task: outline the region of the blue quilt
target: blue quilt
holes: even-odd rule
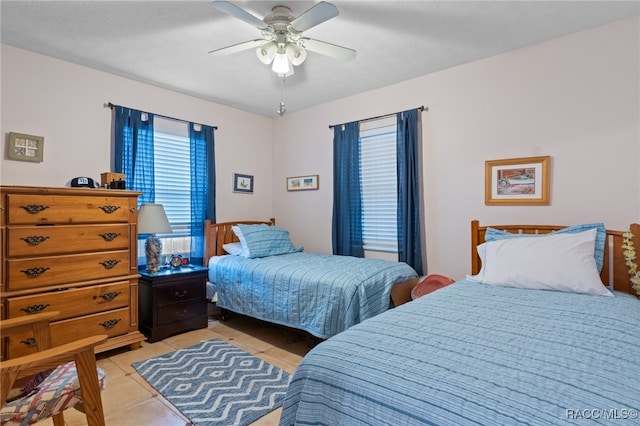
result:
[[[315,347],[302,361],[291,380],[280,421],[281,426],[312,424],[319,425],[521,425],[639,424],[640,394],[640,301],[630,295],[618,293],[611,297],[490,286],[461,281],[363,322]]]
[[[366,319],[377,315],[389,309],[391,289],[393,285],[417,276],[416,272],[405,263],[301,252],[255,259],[249,259],[239,256],[224,256],[218,259],[210,274],[218,294],[217,306],[266,321],[304,330],[322,339],[329,338]]]

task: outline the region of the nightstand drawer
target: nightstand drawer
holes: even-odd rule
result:
[[[182,301],[185,301],[193,299],[201,299],[206,297],[206,288],[201,281],[184,281],[180,284],[168,286],[159,286],[157,289],[157,302],[159,308],[166,305]]]
[[[169,324],[192,318],[206,315],[206,303],[204,303],[200,300],[189,300],[164,306],[158,309],[158,326]]]

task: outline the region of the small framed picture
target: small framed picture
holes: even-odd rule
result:
[[[485,205],[548,205],[550,201],[550,156],[532,157],[489,161],[485,161]]]
[[[254,177],[250,175],[247,175],[234,173],[233,180],[233,192],[242,193],[253,193],[254,181]]]
[[[306,176],[288,177],[286,181],[287,181],[287,191],[313,190],[319,190],[319,175],[308,175]]]
[[[12,132],[10,132],[9,135],[8,158],[14,160],[36,162],[43,162],[43,151],[44,137]]]

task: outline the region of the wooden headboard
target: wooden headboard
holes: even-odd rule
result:
[[[239,241],[238,239],[232,230],[232,226],[240,224],[245,224],[249,225],[258,224],[266,224],[271,226],[275,225],[275,218],[271,218],[268,222],[256,221],[240,221],[217,223],[211,223],[210,219],[205,220],[204,233],[204,255],[203,260],[204,266],[208,265],[209,258],[213,256],[219,256],[226,253],[222,247],[225,244]]]
[[[632,286],[623,254],[622,245],[622,236],[625,231],[615,231],[607,230],[607,239],[605,245],[604,262],[604,266],[601,274],[601,278],[604,284],[609,285],[613,284],[615,290],[637,295]],[[476,249],[477,246],[485,242],[485,233],[488,226],[480,226],[478,220],[471,221],[471,252],[472,266],[471,270],[473,275],[477,274],[480,270],[481,266],[481,262]],[[544,225],[490,225],[491,228],[498,229],[516,234],[544,234],[567,227],[566,226]],[[629,227],[634,235],[633,241],[637,251],[640,250],[640,224],[633,224]]]

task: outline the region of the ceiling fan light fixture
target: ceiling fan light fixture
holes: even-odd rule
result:
[[[291,71],[292,67],[285,53],[277,53],[273,59],[272,70],[278,74],[287,74]]]
[[[270,64],[273,60],[276,55],[277,50],[277,46],[275,42],[271,41],[264,44],[256,49],[256,54],[259,60],[266,65]]]
[[[295,44],[289,43],[286,47],[286,55],[289,60],[293,66],[298,66],[302,64],[305,60],[307,56],[307,53],[305,49]]]

